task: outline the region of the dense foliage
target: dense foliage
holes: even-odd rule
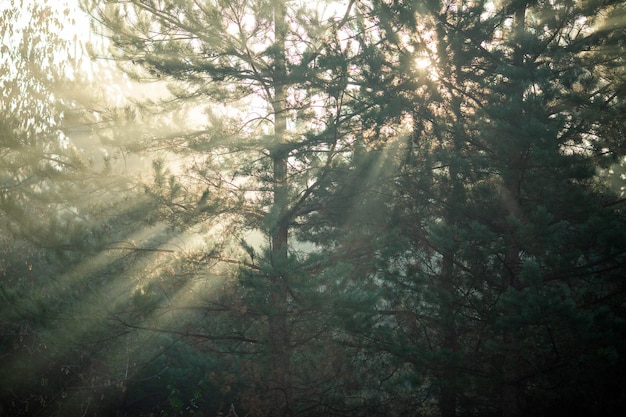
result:
[[[81,66],[58,58],[74,56],[58,29],[70,11],[27,2],[1,13],[4,45],[1,81],[5,88],[0,124],[0,206],[3,237],[0,243],[0,414],[62,416],[474,416],[600,416],[618,414],[626,405],[626,290],[626,219],[621,178],[626,154],[626,9],[621,1],[413,1],[359,0],[310,4],[293,0],[84,0],[95,33],[106,36],[92,52],[114,62],[128,78],[117,86],[111,68]]]

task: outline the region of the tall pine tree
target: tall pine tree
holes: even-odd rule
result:
[[[214,344],[212,348],[240,355],[242,379],[252,388],[241,395],[243,407],[253,415],[312,415],[334,408],[338,414],[351,400],[337,393],[347,389],[341,382],[340,347],[333,348],[339,320],[335,309],[346,316],[341,319],[355,321],[359,313],[348,308],[368,302],[369,294],[360,288],[353,268],[360,260],[350,256],[350,249],[329,243],[338,218],[348,218],[352,205],[336,197],[354,198],[358,191],[358,170],[354,170],[353,157],[364,136],[354,106],[350,105],[353,88],[348,83],[349,64],[360,48],[351,39],[360,29],[353,17],[354,2],[338,7],[339,13],[330,13],[321,5],[278,0],[204,1],[152,1],[89,2],[86,6],[105,27],[112,42],[111,55],[133,78],[167,87],[168,98],[137,106],[144,117],[155,108],[184,115],[168,124],[151,118],[162,129],[138,129],[138,136],[126,135],[129,149],[160,152],[161,159],[154,163],[153,182],[145,187],[159,214],[154,220],[170,219],[177,230],[203,236],[209,242],[181,264],[196,276],[213,277],[206,271],[232,265],[221,293],[197,296],[205,312],[219,312],[221,318],[213,322],[190,321],[186,330]],[[144,322],[127,323],[137,328],[160,330]],[[164,300],[172,310],[185,311],[184,306]],[[325,252],[310,242],[326,244]]]
[[[624,28],[618,23],[625,12],[620,2],[429,2],[373,2],[373,14],[379,17],[389,67],[394,67],[398,98],[415,95],[404,111],[412,118],[414,132],[397,192],[410,253],[404,248],[392,265],[395,273],[389,276],[389,310],[397,327],[397,345],[382,345],[405,359],[437,389],[440,412],[445,416],[475,413],[508,416],[551,414],[563,406],[571,413],[605,413],[624,401],[613,372],[604,377],[580,369],[582,363],[600,368],[625,365],[618,354],[624,343],[622,297],[625,241],[622,200],[603,185],[596,172],[624,157]],[[385,80],[371,72],[371,84],[385,85]],[[589,387],[611,387],[609,396]]]

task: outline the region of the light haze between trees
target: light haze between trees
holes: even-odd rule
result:
[[[378,0],[321,1],[271,0],[84,0],[80,2],[19,0],[0,7],[0,355],[0,415],[15,416],[481,417],[616,416],[626,407],[626,25],[626,7],[622,1]]]

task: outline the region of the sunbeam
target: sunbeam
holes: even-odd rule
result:
[[[459,416],[612,415],[624,410],[625,294],[626,224],[623,176],[626,147],[625,5],[614,1],[565,1],[436,0],[424,2],[393,0],[305,1],[299,0],[22,0],[0,6],[0,291],[0,416],[227,416],[268,417]]]

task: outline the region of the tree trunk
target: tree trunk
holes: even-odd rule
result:
[[[521,364],[518,352],[519,346],[519,341],[516,335],[517,329],[508,326],[503,330],[502,338],[504,349],[503,361],[501,370],[503,379],[501,395],[501,417],[522,417],[522,410],[520,400],[521,386],[520,377]],[[515,142],[510,144],[512,151],[509,169],[509,178],[504,178],[504,186],[508,197],[513,202],[511,214],[523,222],[521,210],[521,188],[524,175],[527,148],[522,138],[514,138]],[[516,241],[515,231],[510,231],[510,246],[504,260],[503,273],[507,288],[514,291],[520,291],[519,275],[521,271],[521,249]],[[513,65],[517,68],[522,68],[524,61],[523,47],[521,44],[525,30],[525,18],[527,5],[523,4],[514,14],[514,33],[517,44],[513,53]],[[516,80],[513,99],[516,112],[515,123],[522,123],[524,118],[523,103],[524,85],[521,80]],[[505,314],[512,316],[519,313],[512,310],[509,306],[505,306]]]
[[[456,248],[451,246],[443,251],[441,275],[441,283],[443,294],[440,309],[440,314],[443,337],[443,343],[442,348],[446,362],[443,366],[441,377],[442,382],[439,407],[442,417],[456,417],[458,390],[457,384],[458,376],[458,367],[456,363],[456,355],[459,348],[458,343],[455,297],[455,269],[454,265]],[[453,228],[457,223],[457,211],[456,206],[462,198],[462,186],[459,182],[457,168],[453,162],[450,166],[451,194],[446,216],[446,220]],[[453,138],[455,150],[459,151],[457,144],[458,138]]]
[[[275,41],[277,47],[273,85],[274,95],[272,104],[274,115],[274,142],[271,151],[274,187],[273,191],[274,209],[278,216],[271,228],[271,252],[273,269],[270,298],[272,305],[268,319],[269,332],[270,372],[269,388],[271,392],[271,416],[292,416],[291,403],[290,337],[287,314],[288,292],[284,268],[287,260],[288,247],[289,219],[285,217],[288,210],[287,176],[288,156],[284,149],[285,135],[287,126],[286,113],[286,76],[285,41],[286,26],[285,6],[283,0],[273,0]]]
[[[451,251],[444,254],[442,269],[442,284],[445,295],[446,302],[442,303],[442,313],[443,349],[447,355],[454,355],[458,350],[458,345],[454,307],[453,303],[454,297],[453,271],[454,265],[454,253]],[[444,363],[442,375],[442,386],[440,396],[440,407],[441,417],[455,417],[457,406],[457,367],[455,363]]]

